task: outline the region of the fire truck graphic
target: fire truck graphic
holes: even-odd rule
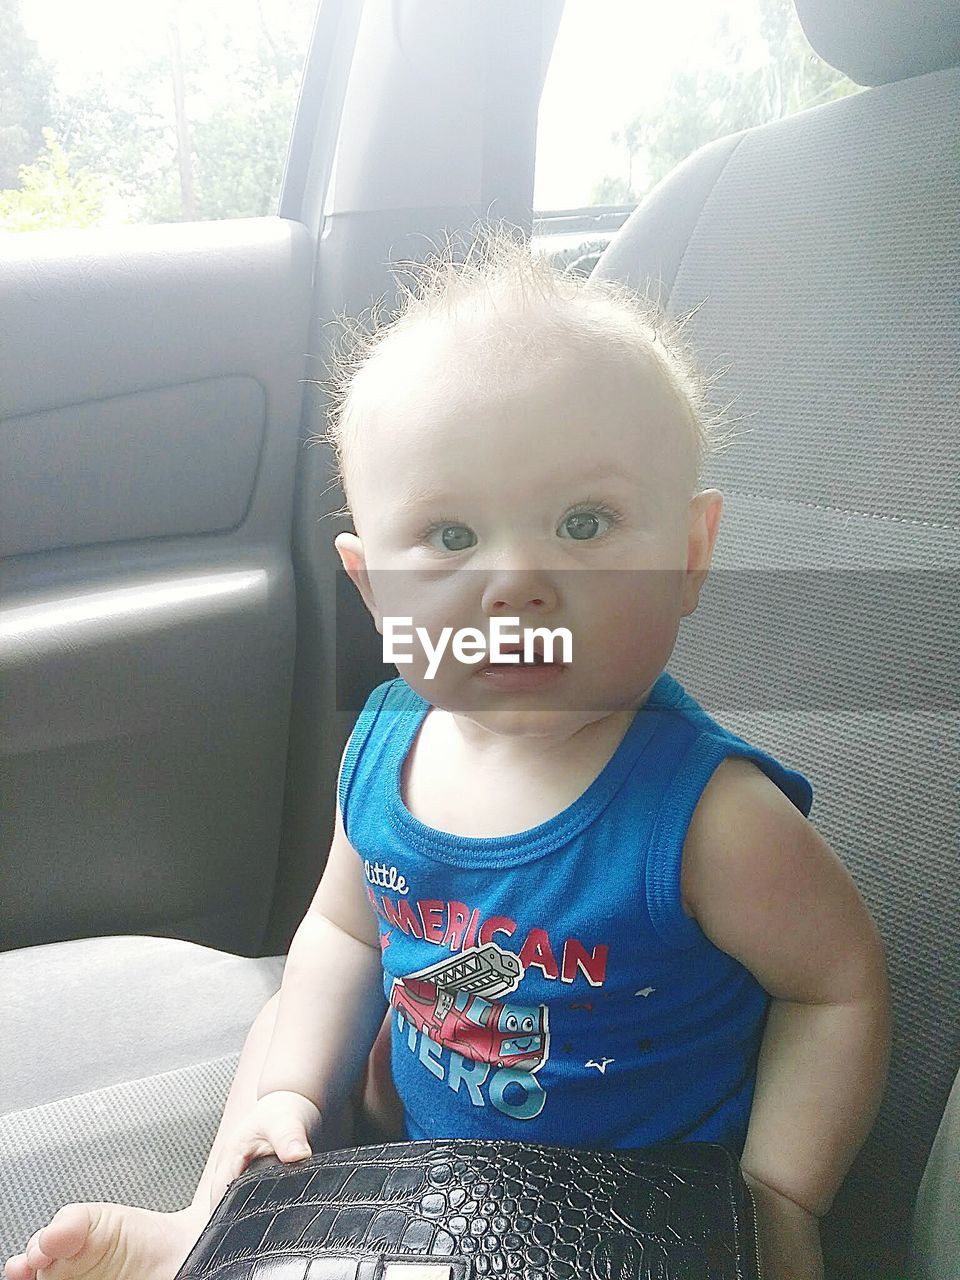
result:
[[[548,1011],[545,1006],[528,1007],[489,998],[504,995],[515,989],[524,974],[519,958],[493,943],[472,949],[393,982],[390,995],[391,1005],[424,1035],[468,1059],[535,1073],[549,1057]]]

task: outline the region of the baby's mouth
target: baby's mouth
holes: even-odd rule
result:
[[[489,661],[481,665],[479,671],[500,670],[512,670],[531,669],[535,667],[543,667],[559,669],[563,669],[565,664],[546,660],[542,651],[535,647],[533,652],[531,661],[525,661],[522,645],[501,645],[500,650],[500,657]],[[512,660],[506,655],[516,655],[518,660]]]

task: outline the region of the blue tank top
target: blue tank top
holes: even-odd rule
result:
[[[741,1155],[753,1096],[756,1060],[770,997],[745,967],[715,946],[680,906],[681,853],[691,816],[710,777],[725,756],[743,756],[755,762],[806,816],[813,801],[808,779],[719,725],[664,671],[609,762],[573,805],[531,830],[508,836],[471,838],[435,830],[414,818],[401,797],[401,768],[431,705],[399,677],[374,689],[357,720],[340,769],[339,802],[347,837],[363,862],[368,896],[379,922],[385,993],[392,1009],[392,1067],[410,1139],[449,1137],[521,1139],[560,1146],[629,1147],[688,1140],[720,1141]]]

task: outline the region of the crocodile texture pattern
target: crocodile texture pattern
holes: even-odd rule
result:
[[[734,1158],[720,1145],[695,1143],[645,1150],[589,1151],[498,1141],[444,1140],[390,1144],[322,1153],[291,1167],[260,1160],[232,1183],[175,1280],[613,1280],[759,1280],[754,1204]]]

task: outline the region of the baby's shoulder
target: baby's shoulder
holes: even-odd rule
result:
[[[843,863],[817,829],[762,768],[745,759],[725,759],[710,780],[693,815],[684,852],[681,880],[690,913],[713,944],[742,963],[771,995],[782,1000],[825,1004],[851,1001],[882,984],[882,942],[854,882]]]
[[[746,756],[730,754],[721,761],[712,774],[701,795],[695,814],[710,811],[714,817],[720,817],[722,808],[730,806],[748,796],[754,800],[762,796],[778,796],[789,804],[790,802],[773,780],[768,776],[756,761]]]
[[[808,821],[785,792],[764,770],[757,762],[745,756],[732,754],[723,759],[715,769],[700,796],[689,825],[684,850],[715,847],[730,840],[762,840],[784,826],[809,826]]]
[[[811,825],[783,791],[756,762],[744,756],[729,755],[717,766],[703,790],[691,818],[684,842],[681,872],[681,897],[685,913],[695,915],[693,904],[698,900],[701,883],[712,883],[728,869],[736,850],[744,852],[756,848],[775,849],[787,833]]]

